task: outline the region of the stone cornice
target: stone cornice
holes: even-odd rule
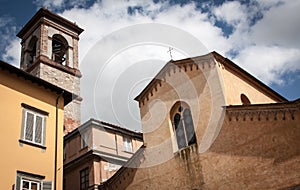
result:
[[[298,99],[298,100],[290,102],[280,103],[265,104],[249,105],[243,106],[245,105],[228,106],[227,105],[226,110],[229,121],[265,121],[274,120],[272,121],[281,120],[295,120],[295,114],[300,111],[300,99]]]
[[[27,68],[26,72],[29,72],[33,70],[38,64],[43,63],[47,65],[62,71],[77,77],[79,78],[83,77],[82,76],[81,72],[77,69],[76,69],[66,66],[63,65],[54,61],[43,55],[39,55],[36,60],[31,66]]]
[[[26,34],[30,29],[34,28],[34,24],[35,26],[37,22],[38,23],[42,20],[46,20],[42,18],[47,18],[47,20],[50,20],[62,26],[63,26],[69,30],[74,32],[78,35],[82,33],[83,31],[83,29],[79,27],[74,23],[44,8],[41,8],[30,20],[21,30],[17,35],[19,38],[23,39]]]

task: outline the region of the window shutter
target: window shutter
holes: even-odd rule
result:
[[[28,112],[27,111],[26,118],[25,135],[25,139],[28,140],[32,141],[33,139],[33,131],[34,115],[32,113]]]
[[[42,138],[43,122],[43,117],[36,115],[35,130],[35,140],[33,140],[37,143],[42,143]]]
[[[26,120],[25,122],[26,116],[26,111],[24,108],[22,111],[22,122],[21,131],[21,135],[20,139],[24,139],[24,134],[25,126]]]
[[[21,185],[21,177],[22,176],[18,175],[16,176],[15,189],[16,190],[20,190],[21,188],[20,189]]]
[[[46,117],[43,117],[43,123],[42,128],[43,126],[42,139],[42,145],[44,145],[45,147],[46,143]]]
[[[52,190],[52,181],[43,181],[42,184],[42,190]]]

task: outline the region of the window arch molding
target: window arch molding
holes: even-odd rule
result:
[[[172,146],[176,149],[174,150],[179,150],[184,149],[184,148],[197,143],[194,125],[194,123],[191,110],[189,105],[186,103],[182,101],[177,101],[172,107],[170,111],[170,118],[172,126],[172,133],[174,134],[174,138],[173,142],[177,145],[176,146]]]
[[[52,58],[54,61],[59,63],[63,65],[67,65],[68,63],[68,50],[69,46],[67,41],[62,35],[58,34],[54,34],[52,37]]]

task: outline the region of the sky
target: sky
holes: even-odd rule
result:
[[[210,1],[177,0],[165,1],[155,0],[151,1],[129,0],[123,1],[101,0],[32,0],[0,0],[0,59],[19,67],[20,53],[20,39],[16,38],[17,33],[35,13],[39,8],[44,7],[72,21],[85,30],[80,36],[79,49],[79,57],[80,69],[83,75],[81,82],[82,110],[82,123],[92,117],[135,130],[141,130],[138,105],[133,99],[155,75],[171,57],[167,49],[172,48],[172,59],[176,60],[192,56],[201,55],[206,52],[215,51],[228,58],[283,96],[290,100],[294,100],[300,98],[300,20],[300,0],[258,0],[226,1],[222,0]]]

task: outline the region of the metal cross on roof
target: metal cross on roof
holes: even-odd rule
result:
[[[173,48],[171,47],[168,48],[170,49],[166,52],[169,52],[171,60],[172,60],[172,52]]]

